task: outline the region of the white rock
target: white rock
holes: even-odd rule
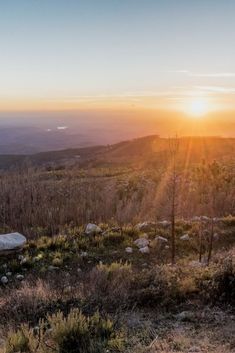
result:
[[[8,282],[8,278],[6,276],[2,276],[1,279],[1,283],[3,284],[7,284]]]
[[[38,333],[40,331],[40,327],[39,326],[35,326],[34,328],[33,326],[33,330],[34,334]]]
[[[51,265],[49,266],[48,267],[49,272],[50,271],[58,270],[61,268]]]
[[[193,260],[194,261],[189,262],[189,266],[196,268],[199,268],[203,266],[203,264],[201,262]]]
[[[88,253],[86,252],[81,252],[80,256],[83,257],[87,257],[88,255]]]
[[[186,241],[190,240],[190,238],[188,234],[185,234],[181,236],[180,239],[184,241]]]
[[[128,253],[132,253],[133,251],[132,247],[128,247],[124,250]]]
[[[158,236],[154,239],[162,243],[167,243],[168,241],[168,239],[161,236]]]
[[[94,224],[90,223],[88,223],[86,227],[85,234],[90,235],[92,235],[102,233],[102,231],[100,227]]]
[[[201,217],[197,216],[195,216],[190,220],[198,222],[199,221],[201,220]]]
[[[201,353],[202,352],[200,348],[195,346],[191,347],[190,346],[188,353]]]
[[[210,218],[206,216],[201,216],[201,218],[202,220],[207,222],[210,221]]]
[[[164,227],[165,228],[170,226],[171,224],[172,223],[166,220],[163,221],[160,221],[159,224],[160,225]]]
[[[140,252],[144,254],[146,254],[150,252],[150,250],[148,246],[146,246],[144,247],[139,249]]]
[[[149,232],[155,228],[156,224],[153,222],[142,222],[144,223],[139,223],[134,227],[138,230],[142,232]]]
[[[12,272],[7,272],[6,275],[8,277],[12,276]]]
[[[19,233],[10,233],[8,234],[1,234],[0,237],[0,252],[5,252],[9,251],[18,250],[22,248],[26,242],[26,237]]]
[[[145,238],[140,238],[136,240],[135,239],[134,243],[139,249],[143,248],[149,245],[149,240]]]
[[[24,278],[24,276],[20,274],[17,274],[16,277],[17,280],[22,281]]]
[[[182,321],[191,321],[194,317],[194,316],[193,312],[189,311],[184,311],[176,315],[176,318]]]

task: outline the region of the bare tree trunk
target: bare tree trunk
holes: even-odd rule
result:
[[[175,213],[173,209],[171,220],[171,262],[173,266],[175,263]]]
[[[177,173],[176,158],[178,153],[179,147],[179,141],[176,135],[176,138],[172,140],[169,141],[170,158],[171,158],[172,169],[171,174],[172,172],[171,179],[171,194],[172,192],[171,199],[171,262],[173,266],[175,263],[176,248],[175,243],[175,229],[176,205],[176,199],[178,190],[177,187]]]
[[[175,263],[175,255],[176,251],[175,246],[175,207],[176,188],[176,180],[175,169],[174,171],[172,189],[172,199],[171,216],[171,262],[173,266]]]
[[[210,240],[209,244],[208,255],[207,263],[209,266],[210,262],[212,255],[213,246],[214,232],[214,221],[212,217],[211,219],[211,225]]]
[[[200,220],[199,236],[199,261],[201,264],[202,260],[202,253],[203,243],[202,228],[202,220]]]

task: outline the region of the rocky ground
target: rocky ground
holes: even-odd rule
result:
[[[235,351],[235,315],[233,311],[229,310],[225,311],[217,308],[191,306],[187,310],[178,312],[174,315],[170,313],[136,313],[128,314],[127,322],[131,329],[138,333],[133,340],[135,343],[135,349],[140,352],[157,353],[169,353],[173,352],[192,353],[230,353]]]
[[[113,323],[113,335],[119,334],[122,339],[115,337],[115,347],[105,346],[99,352],[169,353],[173,352],[196,353],[235,353],[235,313],[234,308],[235,300],[235,267],[234,263],[235,245],[233,218],[217,221],[212,260],[209,267],[205,262],[198,263],[198,253],[197,220],[177,222],[177,262],[175,266],[170,266],[170,241],[169,224],[161,221],[158,225],[145,223],[121,228],[107,225],[90,225],[85,228],[66,228],[62,235],[53,237],[42,236],[27,242],[21,252],[16,254],[5,254],[0,259],[1,284],[0,289],[0,314],[1,346],[2,352],[13,353],[23,352],[30,353],[35,352],[18,346],[14,342],[13,349],[6,345],[10,336],[25,324],[34,329],[33,334],[37,339],[37,328],[42,318],[47,320],[48,316],[61,311],[66,317],[71,311],[79,309],[88,317],[99,311],[102,317],[109,318]],[[207,234],[205,229],[203,252],[203,258],[207,260]],[[74,353],[96,353],[96,350],[75,350]],[[53,341],[56,347],[53,351],[61,353],[58,341]],[[50,352],[43,347],[38,353]],[[71,352],[68,348],[63,353]]]

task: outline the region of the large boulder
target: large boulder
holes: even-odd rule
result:
[[[26,237],[21,234],[16,232],[17,233],[1,234],[0,237],[0,254],[9,253],[21,250],[26,242]]]
[[[86,227],[85,233],[88,235],[93,235],[97,234],[102,233],[102,231],[100,227],[95,224],[89,223],[88,223]]]
[[[135,239],[134,244],[140,249],[146,247],[149,245],[149,240],[145,238],[140,238],[136,240]]]

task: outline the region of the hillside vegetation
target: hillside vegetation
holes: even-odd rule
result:
[[[169,140],[152,136],[109,146],[45,153],[25,157],[1,169],[0,176],[0,223],[1,233],[19,231],[27,236],[28,241],[21,253],[0,256],[0,351],[7,353],[118,353],[169,353],[173,352],[196,353],[232,353],[235,349],[235,199],[234,140],[217,138],[189,138]]]

